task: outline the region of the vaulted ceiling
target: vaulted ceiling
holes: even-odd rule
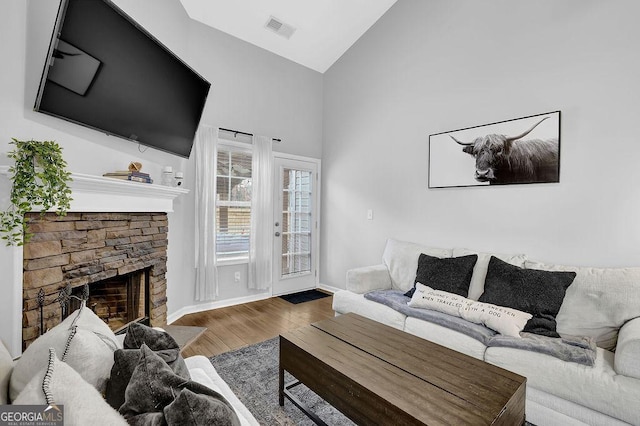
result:
[[[323,73],[345,52],[394,4],[397,0],[180,0],[188,14],[193,19],[317,71]]]

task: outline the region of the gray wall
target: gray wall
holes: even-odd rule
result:
[[[524,252],[531,258],[567,264],[602,266],[640,265],[640,141],[638,135],[640,57],[637,53],[639,3],[635,1],[563,0],[518,1],[508,0],[429,0],[399,0],[324,76],[324,115],[321,283],[344,288],[346,269],[380,263],[385,240],[391,237],[444,247],[461,247],[498,252]],[[562,110],[560,183],[483,188],[427,189],[429,134],[557,110]],[[374,220],[366,220],[366,209],[374,209]]]
[[[178,0],[115,0],[117,4],[151,33],[213,84],[202,120],[204,124],[235,129],[284,139],[275,149],[292,154],[320,158],[322,139],[322,75],[235,38],[190,20]],[[194,162],[152,149],[140,153],[137,144],[113,137],[32,111],[36,93],[59,2],[51,0],[5,0],[0,3],[0,53],[3,65],[0,69],[0,165],[9,163],[5,153],[12,149],[9,138],[47,140],[55,140],[62,146],[71,171],[96,175],[125,168],[132,161],[142,161],[144,169],[159,181],[162,166],[167,165],[185,172],[185,187],[193,189]],[[169,215],[168,307],[170,315],[187,306],[194,305],[194,195],[178,197],[175,203],[175,212]],[[10,331],[21,325],[21,318],[14,318],[11,307],[20,297],[13,283],[0,279],[0,338],[9,341]],[[247,269],[242,265],[221,269],[220,298],[225,299],[252,295],[246,285],[246,273],[240,283],[233,282],[233,271]],[[12,269],[15,260],[11,250],[0,245],[0,271]],[[0,176],[0,209],[7,205],[9,190],[8,180]]]

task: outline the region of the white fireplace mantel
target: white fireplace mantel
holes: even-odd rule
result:
[[[129,213],[146,212],[173,212],[173,202],[179,196],[190,192],[186,189],[136,182],[72,172],[70,185],[73,200],[69,212],[125,212]],[[0,287],[4,296],[0,300],[0,339],[4,340],[11,354],[15,357],[21,355],[22,341],[22,285],[23,251],[21,246],[5,247],[4,242],[0,242],[0,269],[3,275],[0,281]],[[12,175],[9,171],[9,166],[0,166],[0,180],[9,180]]]
[[[173,200],[179,196],[190,193],[188,189],[136,182],[72,172],[70,185],[73,199],[69,211],[82,212],[173,212]],[[9,166],[0,166],[0,174],[10,178]]]

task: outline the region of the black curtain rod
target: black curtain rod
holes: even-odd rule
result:
[[[240,134],[248,136],[255,136],[251,133],[249,133],[235,130],[223,128],[219,128],[219,130],[228,132],[233,133],[234,133],[234,136],[237,136],[237,134]],[[281,139],[276,138],[272,138],[272,141],[279,142],[281,142]]]

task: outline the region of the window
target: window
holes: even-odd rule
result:
[[[222,145],[218,146],[216,181],[216,254],[217,260],[239,260],[248,258],[250,239],[251,193],[252,185],[252,162],[251,151],[233,146]]]

